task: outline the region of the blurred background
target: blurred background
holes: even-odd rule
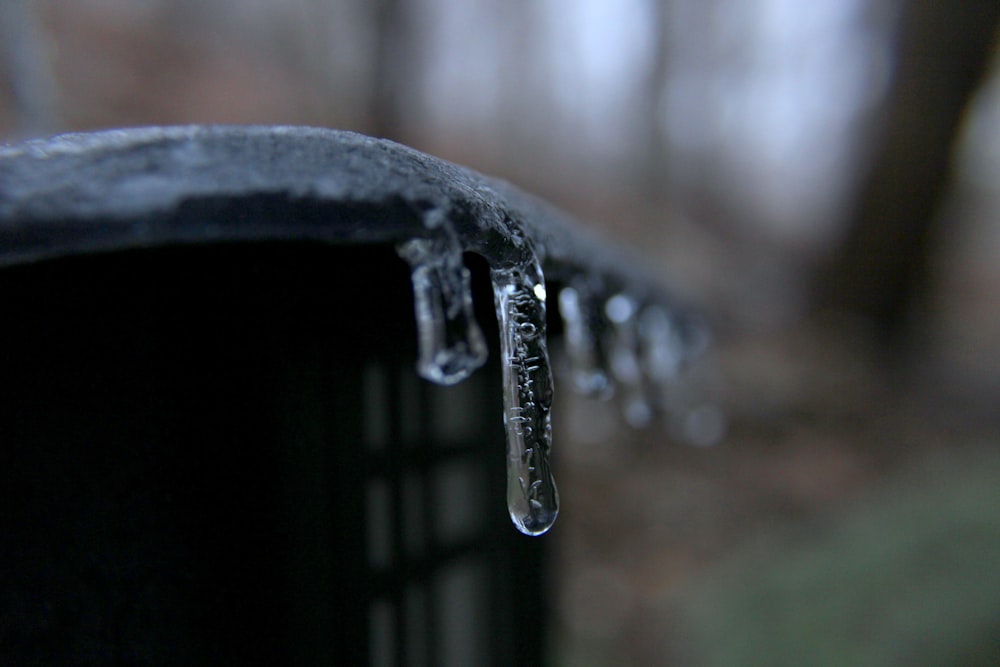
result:
[[[990,0],[944,3],[927,0],[239,0],[4,0],[0,5],[0,139],[10,141],[63,131],[152,124],[211,123],[305,124],[348,129],[392,139],[512,182],[560,205],[615,242],[635,247],[653,273],[712,321],[717,343],[703,382],[726,406],[729,434],[712,449],[675,443],[664,428],[630,429],[613,405],[559,394],[554,421],[563,514],[552,534],[552,651],[554,664],[1000,665],[1000,246],[1000,79],[996,76],[1000,3]]]

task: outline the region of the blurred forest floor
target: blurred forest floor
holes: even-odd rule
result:
[[[996,410],[999,388],[934,369],[901,384],[886,379],[873,349],[844,335],[844,330],[812,321],[780,333],[723,342],[719,353],[731,428],[724,442],[709,450],[676,444],[657,431],[617,431],[605,439],[586,436],[587,425],[569,417],[558,460],[564,509],[558,525],[558,665],[652,664],[733,665],[1000,665],[1000,475],[1000,414]],[[565,398],[561,409],[579,415],[602,411],[587,399]]]

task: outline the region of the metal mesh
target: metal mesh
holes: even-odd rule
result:
[[[407,269],[389,248],[330,248],[306,243],[174,248],[52,261],[0,270],[0,295],[7,310],[0,356],[0,391],[7,418],[0,420],[0,570],[1,662],[51,664],[265,662],[281,664],[466,665],[537,664],[541,659],[544,607],[541,587],[542,545],[513,531],[503,501],[503,442],[497,359],[465,383],[444,390],[416,378],[412,303]]]

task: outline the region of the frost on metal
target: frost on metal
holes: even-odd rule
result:
[[[662,413],[682,422],[703,408],[677,399],[687,365],[704,349],[705,328],[606,244],[587,235],[563,213],[509,185],[391,142],[342,131],[293,127],[190,127],[134,129],[67,135],[0,148],[0,265],[87,252],[187,242],[306,240],[343,244],[392,244],[410,267],[418,336],[418,373],[439,384],[457,384],[486,362],[487,346],[473,314],[473,296],[462,253],[479,253],[489,264],[500,336],[504,423],[507,434],[508,507],[515,526],[528,535],[545,533],[558,515],[558,493],[550,470],[552,379],[546,328],[547,308],[553,304],[562,319],[569,370],[567,384],[588,395],[605,398],[617,391],[627,423],[644,427]]]

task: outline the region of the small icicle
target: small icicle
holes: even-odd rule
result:
[[[640,341],[643,373],[655,384],[662,385],[678,375],[685,352],[683,340],[665,308],[654,304],[643,309],[638,319],[638,332]]]
[[[681,333],[684,351],[684,356],[681,373],[686,391],[686,405],[681,401],[681,409],[675,411],[675,419],[680,425],[680,439],[689,444],[703,447],[716,445],[724,439],[728,430],[728,421],[726,413],[718,402],[721,378],[713,355],[706,354],[710,345],[711,335],[706,325],[698,320],[692,320]]]
[[[618,294],[608,299],[605,305],[605,312],[612,325],[614,334],[610,352],[610,370],[621,390],[622,407],[625,419],[632,427],[641,428],[649,424],[653,417],[653,409],[647,397],[643,383],[643,371],[640,355],[637,325],[638,304],[635,299],[625,294]]]
[[[397,253],[412,266],[411,280],[414,293],[416,322],[418,330],[418,372],[423,378],[442,385],[453,385],[464,379],[486,362],[488,352],[484,337],[474,317],[469,272],[462,262],[461,251],[438,239],[413,239],[397,246]]]
[[[566,349],[573,385],[578,392],[588,396],[606,398],[613,392],[613,385],[606,370],[607,363],[602,342],[603,318],[599,304],[585,285],[580,284],[563,288],[559,295],[559,309],[564,323]]]
[[[652,403],[662,412],[670,414],[672,409],[685,355],[685,343],[672,317],[663,306],[652,304],[644,308],[639,316],[638,331],[643,372],[649,383],[649,392]]]
[[[511,269],[493,270],[492,276],[500,335],[503,384],[504,420],[507,436],[507,497],[510,516],[518,530],[527,535],[539,535],[546,532],[556,519],[559,509],[558,493],[550,468],[549,454],[551,445],[550,409],[552,401],[552,378],[546,344],[546,294],[541,269],[534,259],[529,264]]]

